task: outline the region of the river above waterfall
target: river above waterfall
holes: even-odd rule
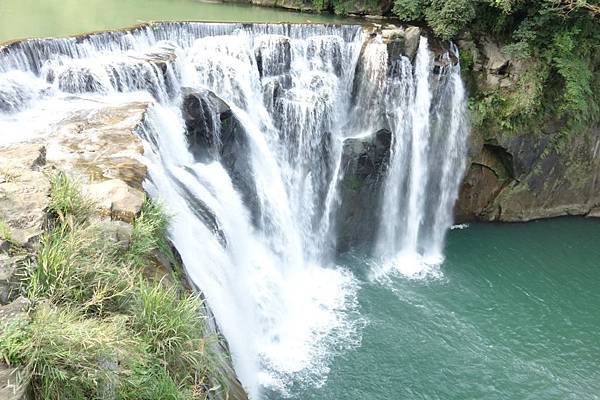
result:
[[[260,22],[277,23],[281,22],[300,23],[336,23],[354,21],[349,18],[295,12],[274,8],[254,6],[242,4],[228,4],[199,0],[23,0],[1,0],[0,5],[0,42],[31,37],[65,36],[100,30],[117,29],[149,21],[178,21],[189,20],[235,22]]]

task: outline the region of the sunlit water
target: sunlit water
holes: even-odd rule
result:
[[[9,40],[33,37],[63,36],[98,30],[115,29],[151,21],[177,21],[190,20],[236,22],[266,22],[273,23],[284,22],[303,23],[310,22],[317,23],[350,22],[352,19],[287,11],[280,9],[239,4],[228,4],[199,0],[0,0],[0,42]]]

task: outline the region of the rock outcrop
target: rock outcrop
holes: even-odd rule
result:
[[[184,94],[182,105],[188,143],[191,151],[199,161],[220,160],[231,178],[234,185],[243,198],[255,221],[259,218],[259,203],[255,183],[251,173],[252,169],[249,145],[249,140],[243,127],[227,104],[215,94],[209,90],[195,91],[187,90]],[[214,232],[220,232],[218,224],[207,207],[197,204],[199,200],[195,199],[196,205],[191,209],[196,209],[200,206],[202,213],[201,219],[213,227]],[[188,196],[191,202],[193,196]]]
[[[21,368],[13,368],[7,365],[0,359],[0,399],[5,400],[28,400],[27,392],[28,371]],[[0,302],[0,318],[0,324],[8,323],[9,320],[15,323],[19,320],[27,321],[29,317],[27,313],[29,308],[29,301],[23,297],[19,297],[8,303]]]
[[[491,129],[474,126],[470,138],[470,160],[455,208],[455,218],[458,223],[472,220],[513,222],[569,215],[597,216],[600,205],[600,126],[596,125],[583,131],[566,133],[563,121],[550,119],[534,126],[514,131],[507,129]],[[510,57],[497,42],[489,38],[480,38],[476,42],[467,37],[460,40],[461,51],[473,62],[468,79],[472,92],[492,90],[509,93],[520,89],[519,82],[526,68],[522,61]]]
[[[63,172],[80,185],[84,194],[96,205],[97,212],[94,216],[103,235],[109,240],[126,249],[131,241],[132,229],[131,220],[139,213],[145,200],[142,184],[147,172],[142,159],[144,148],[139,136],[145,125],[150,104],[145,103],[128,103],[119,105],[100,105],[74,112],[54,126],[49,127],[49,134],[32,142],[12,144],[0,148],[0,320],[6,324],[17,318],[26,317],[29,306],[26,299],[18,296],[22,293],[22,280],[26,268],[30,268],[40,238],[47,226],[52,176],[58,171]],[[0,398],[14,400],[25,399],[27,384],[27,371],[8,367],[0,362]],[[170,260],[157,254],[156,259],[142,272],[150,279],[174,284],[171,271],[174,267]],[[247,400],[246,394],[235,376],[228,357],[224,355],[220,359],[219,374],[224,376],[230,388],[229,398]]]
[[[570,136],[561,144],[556,143],[556,134],[548,133],[525,132],[505,138],[491,137],[481,139],[482,144],[472,143],[473,157],[464,179],[455,209],[456,218],[458,222],[474,220],[515,222],[568,215],[583,215],[596,216],[596,212],[600,206],[600,127]]]
[[[389,130],[380,130],[371,136],[363,138],[349,138],[344,141],[342,157],[342,172],[343,176],[339,186],[340,196],[343,200],[340,205],[337,216],[338,239],[337,248],[342,252],[355,247],[362,247],[373,243],[376,236],[378,225],[373,222],[379,220],[383,185],[390,154],[391,134]]]

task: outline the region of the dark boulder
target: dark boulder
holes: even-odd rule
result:
[[[342,159],[342,171],[343,175],[339,188],[342,201],[337,216],[338,241],[337,246],[338,252],[344,252],[350,248],[359,247],[367,249],[373,244],[377,233],[385,177],[390,156],[391,134],[390,130],[382,129],[371,136],[362,138],[349,138],[344,141]]]
[[[198,162],[205,162],[220,161],[228,173],[236,190],[241,194],[245,204],[250,209],[254,221],[258,220],[260,213],[258,197],[255,183],[253,177],[250,142],[244,128],[225,101],[209,90],[193,90],[185,89],[182,108],[189,148]],[[213,227],[219,224],[213,221],[209,225]]]

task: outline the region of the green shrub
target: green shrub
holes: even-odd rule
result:
[[[475,9],[472,0],[431,0],[430,5],[424,10],[425,19],[430,27],[433,29],[436,34],[445,39],[451,39],[475,17]]]
[[[426,7],[426,0],[395,0],[393,8],[393,12],[402,20],[409,22],[413,21],[417,21],[423,18]]]
[[[4,320],[0,320],[0,359],[8,365],[26,365],[28,361],[27,355],[31,354],[33,343],[29,326],[29,322],[26,316],[12,318]]]
[[[44,304],[39,306],[33,315],[30,323],[12,321],[8,327],[0,332],[0,352],[9,365],[27,365],[30,371],[30,389],[34,398],[50,400],[57,399],[79,399],[102,398],[100,394],[117,384],[119,376],[129,363],[139,358],[135,352],[136,341],[126,335],[125,322],[123,318],[115,318],[108,320],[86,318],[80,313],[69,308],[60,309]]]
[[[175,288],[168,288],[160,284],[153,285],[142,282],[139,288],[132,326],[135,331],[146,340],[150,347],[151,351],[161,359],[166,361],[169,371],[178,376],[186,376],[191,371],[204,371],[210,368],[210,360],[206,347],[205,322],[200,310],[200,301],[197,295],[180,296]]]
[[[30,321],[26,318],[14,320],[10,323],[0,322],[0,358],[10,365],[24,367],[31,376],[32,398],[55,399],[95,399],[148,400],[171,399],[175,400],[206,399],[210,390],[221,390],[219,385],[211,389],[209,383],[217,374],[208,351],[204,317],[201,312],[201,302],[197,296],[183,294],[180,287],[168,287],[162,282],[148,282],[140,270],[153,261],[157,251],[174,260],[166,239],[168,218],[162,207],[148,200],[133,222],[131,239],[127,248],[107,234],[105,225],[92,219],[92,205],[81,193],[76,185],[61,172],[52,178],[50,211],[56,216],[42,237],[35,261],[26,277],[24,290],[36,308]]]
[[[394,0],[393,12],[402,20],[408,22],[426,23],[436,35],[444,39],[456,39],[466,29],[474,39],[490,37],[504,45],[504,52],[521,61],[523,77],[511,88],[497,88],[493,94],[487,87],[482,94],[469,73],[468,57],[461,57],[461,61],[465,62],[465,76],[470,83],[471,109],[474,115],[475,125],[482,124],[495,129],[510,131],[539,130],[540,123],[546,120],[559,121],[563,128],[563,135],[580,131],[591,125],[600,118],[600,55],[598,44],[600,40],[600,6],[595,2],[586,1],[482,0]]]

